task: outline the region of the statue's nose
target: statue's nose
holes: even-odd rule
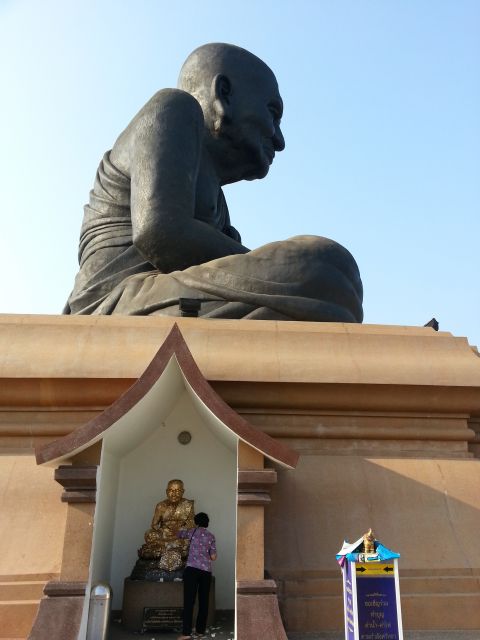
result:
[[[278,125],[275,129],[275,133],[273,137],[273,142],[275,151],[283,151],[285,147],[285,142],[283,134],[279,126]]]

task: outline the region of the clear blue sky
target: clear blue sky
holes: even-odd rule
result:
[[[0,0],[0,75],[2,91],[0,127],[1,271],[3,280],[0,313],[59,313],[69,293],[77,268],[77,246],[82,214],[99,160],[139,108],[159,88],[174,86],[182,61],[196,46],[213,41],[231,42],[247,48],[266,61],[276,73],[285,104],[283,124],[287,150],[278,155],[267,179],[226,187],[231,217],[249,247],[303,233],[332,237],[351,250],[360,267],[365,291],[365,323],[422,325],[435,315],[442,328],[480,345],[480,271],[479,267],[480,187],[480,2],[473,0],[242,0],[237,3],[213,0],[174,2],[163,0]]]

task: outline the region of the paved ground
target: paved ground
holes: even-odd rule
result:
[[[153,633],[148,631],[142,634],[125,631],[118,622],[114,621],[111,625],[108,640],[128,640],[133,638],[145,640],[176,640],[181,630],[166,632]],[[233,640],[234,636],[234,632],[233,611],[231,612],[220,612],[217,616],[216,623],[207,629],[205,636],[206,640]]]
[[[127,640],[133,638],[147,640],[177,640],[177,639],[181,631],[171,632],[165,632],[151,633],[153,632],[137,633],[127,632],[120,627],[113,624],[113,626],[107,640]],[[213,626],[208,628],[205,637],[206,639],[221,640],[234,640],[234,634],[233,630],[226,629],[219,626]]]
[[[404,631],[404,640],[480,640],[480,630],[464,631],[450,630],[452,631]],[[133,638],[147,640],[176,640],[180,631],[152,633],[148,632],[141,634],[125,631],[118,622],[113,622],[108,636],[108,640],[128,640]],[[234,640],[233,621],[232,614],[224,613],[217,621],[215,625],[207,629],[206,638],[216,640]],[[306,633],[292,633],[288,633],[289,640],[344,640],[344,634],[340,632]],[[258,640],[270,640],[267,637]]]
[[[450,630],[452,631],[404,631],[404,640],[480,640],[480,630],[464,631]],[[344,640],[345,637],[343,633],[326,632],[324,633],[288,633],[289,640]]]

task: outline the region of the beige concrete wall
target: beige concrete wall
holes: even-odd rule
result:
[[[46,582],[60,575],[65,528],[66,505],[60,502],[61,487],[54,482],[52,469],[36,467],[33,455],[12,455],[2,454],[0,458],[0,638],[22,637],[28,633]]]
[[[136,379],[142,373],[176,322],[204,376],[211,381],[279,382],[396,385],[480,386],[479,358],[464,338],[422,327],[267,321],[205,320],[193,318],[110,316],[5,316],[0,316],[0,352],[5,355],[0,362],[0,377],[18,379],[110,379],[112,385],[116,379]],[[46,403],[51,389],[47,385],[37,388],[37,393]],[[64,399],[72,400],[76,397],[73,387],[63,389]],[[4,385],[0,397],[5,393],[16,393],[10,386]],[[17,398],[25,400],[22,387],[17,386]],[[262,365],[252,367],[252,358]]]
[[[272,491],[273,501],[266,514],[266,567],[279,582],[286,627],[292,630],[339,629],[342,623],[342,578],[334,558],[344,539],[353,541],[371,527],[386,546],[401,553],[400,572],[405,629],[480,628],[480,549],[477,538],[480,527],[480,460],[379,458],[358,456],[303,455],[294,473],[278,470],[278,483]]]
[[[400,571],[405,628],[458,628],[478,624],[480,562],[474,536],[480,527],[477,491],[479,477],[480,359],[465,339],[427,328],[280,322],[114,317],[1,316],[0,321],[0,487],[5,487],[0,522],[2,593],[10,593],[10,622],[1,617],[6,609],[0,605],[0,631],[20,638],[34,613],[43,581],[60,573],[66,508],[60,501],[61,488],[52,480],[52,470],[35,468],[32,447],[70,432],[108,406],[142,373],[176,321],[203,374],[230,405],[259,428],[294,447],[302,456],[296,472],[281,472],[265,517],[266,566],[278,581],[287,627],[308,630],[342,628],[341,580],[333,558],[344,537],[355,538],[372,525],[382,541],[401,552]],[[67,538],[74,540],[76,509],[72,509]],[[258,517],[243,517],[239,512],[239,527],[261,522]],[[432,540],[436,550],[432,564],[425,540]],[[88,530],[89,513],[82,513],[82,528]],[[64,575],[74,566],[64,555]],[[259,561],[253,573],[261,573]]]
[[[236,581],[255,580],[263,580],[265,563],[264,550],[264,506],[246,505],[237,505],[237,542]],[[258,470],[264,468],[264,456],[259,452],[243,442],[239,440],[237,455],[238,470]]]

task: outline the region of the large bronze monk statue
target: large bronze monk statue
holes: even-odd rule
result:
[[[260,59],[243,49],[229,44],[208,44],[191,53],[180,71],[178,89],[162,89],[140,110],[100,163],[82,225],[79,251],[80,269],[64,313],[82,314],[179,315],[180,298],[197,298],[201,317],[362,322],[362,286],[356,262],[348,251],[330,239],[306,235],[272,243],[251,251],[241,243],[240,235],[231,224],[222,186],[233,182],[266,177],[276,153],[286,146],[280,127],[283,107],[275,75]]]

